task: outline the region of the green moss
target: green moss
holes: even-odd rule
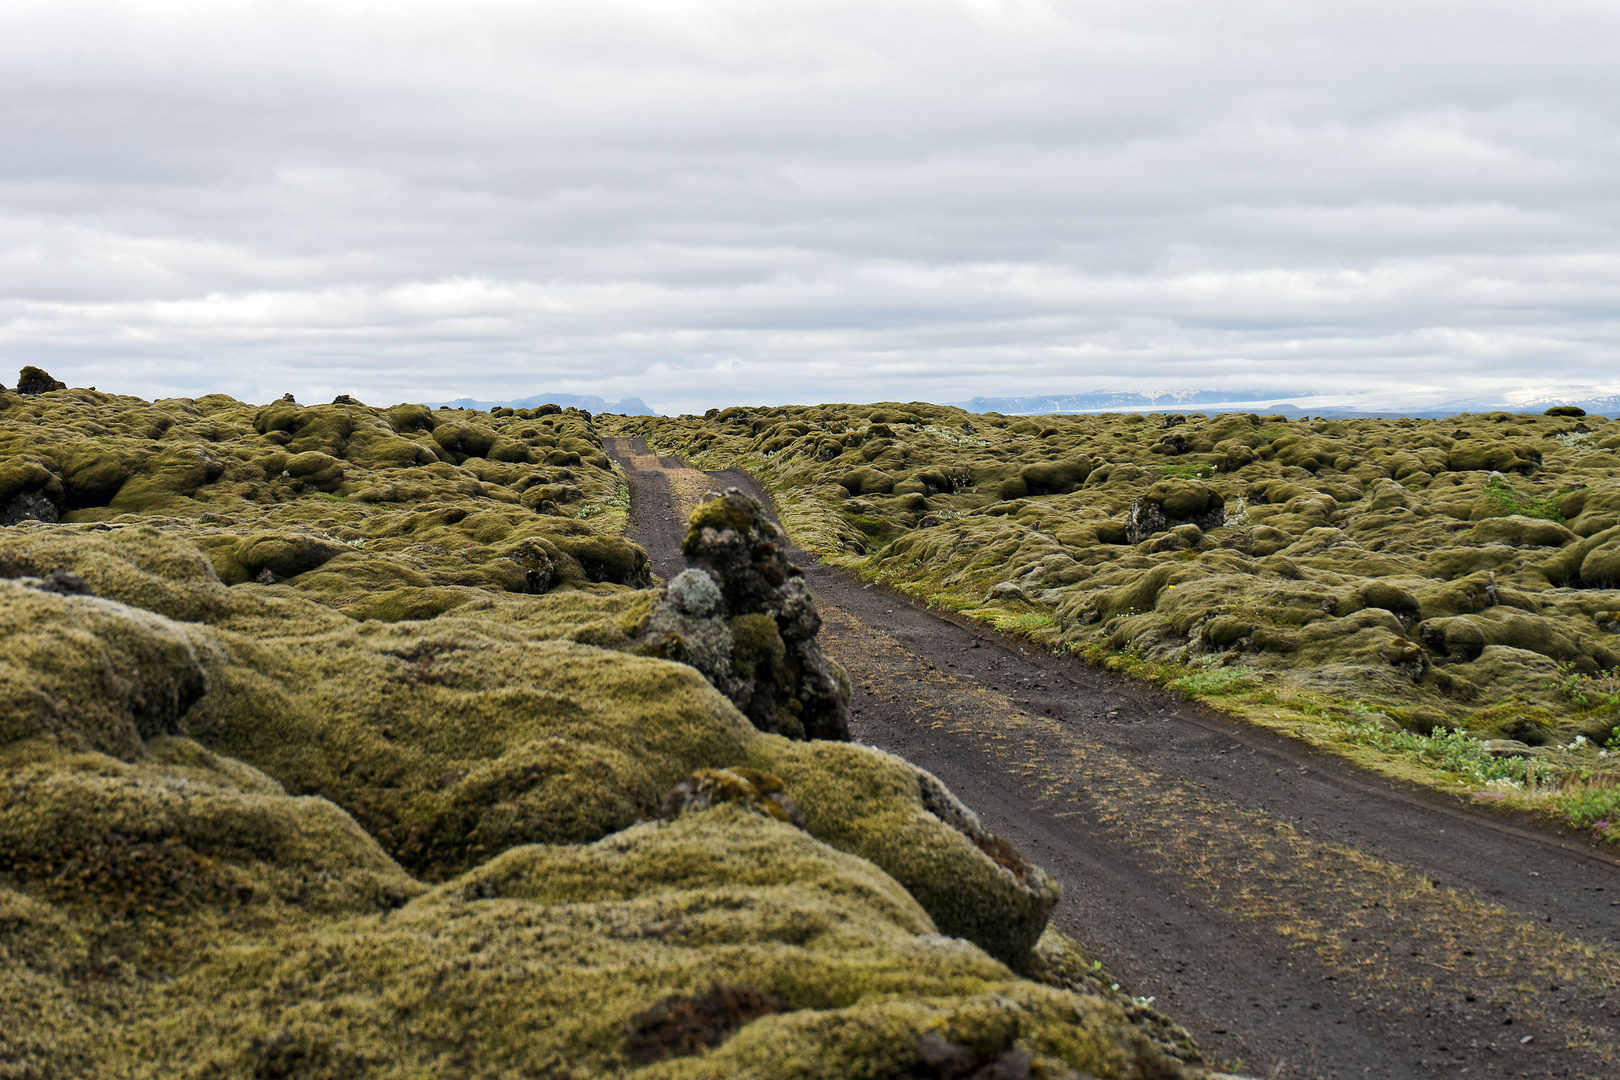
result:
[[[753,767],[780,777],[805,817],[807,831],[837,848],[871,860],[903,884],[945,933],[970,939],[1005,962],[1022,969],[1058,897],[1058,887],[1009,848],[998,846],[937,780],[899,758],[865,747],[823,742],[800,743],[777,736],[761,736],[750,744],[747,761]]]
[[[207,689],[207,673],[187,629],[160,616],[87,596],[62,595],[29,587],[21,581],[0,580],[0,743],[45,737],[71,749],[93,750],[128,758],[139,754],[143,739],[179,732],[182,716]]]
[[[732,618],[727,624],[733,638],[732,662],[734,670],[744,677],[749,677],[756,668],[763,665],[768,669],[783,662],[787,651],[774,618],[763,614],[747,614]]]
[[[5,771],[0,822],[0,861],[18,888],[58,904],[126,916],[174,916],[200,908],[231,909],[246,905],[296,906],[307,912],[372,911],[394,907],[421,890],[349,817],[326,800],[288,797],[270,779],[234,763],[224,764],[198,747],[184,766],[150,759],[129,764],[99,755],[44,755]]]
[[[997,630],[1014,632],[1031,633],[1052,626],[1054,622],[1053,615],[1043,612],[1022,612],[1024,613],[994,617],[993,624]]]
[[[1174,1062],[1132,1025],[1119,1005],[1097,994],[1022,981],[971,945],[935,934],[929,917],[897,882],[865,860],[833,850],[790,826],[725,805],[665,824],[635,826],[593,845],[519,847],[385,915],[305,917],[287,924],[212,931],[228,947],[199,950],[164,980],[125,976],[74,983],[74,964],[98,963],[98,946],[79,944],[55,906],[0,889],[0,947],[28,952],[38,966],[9,970],[0,986],[8,1011],[7,1045],[13,1063],[26,1070],[70,1063],[81,1074],[192,1076],[272,1074],[311,1067],[346,1075],[491,1076],[567,1067],[575,1076],[625,1075],[635,1064],[626,1029],[656,1002],[723,983],[757,986],[787,1010],[746,1023],[704,1056],[655,1062],[632,1075],[888,1076],[908,1071],[928,1030],[988,1056],[1017,1046],[1051,1076],[1076,1068],[1105,1078],[1135,1075],[1139,1059],[1162,1063],[1163,1076],[1178,1075]],[[81,1008],[97,999],[118,1002],[115,1012]]]
[[[1559,506],[1557,496],[1538,498],[1527,497],[1516,490],[1502,476],[1493,476],[1476,501],[1475,517],[1518,515],[1522,517],[1547,520],[1562,525],[1566,519]]]

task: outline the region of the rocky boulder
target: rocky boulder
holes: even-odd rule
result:
[[[67,389],[67,384],[54,378],[47,372],[32,365],[21,368],[17,390],[19,394],[32,396],[59,390]]]
[[[1145,493],[1132,502],[1127,530],[1128,541],[1133,544],[1140,543],[1159,533],[1167,532],[1177,525],[1190,524],[1204,530],[1220,527],[1225,523],[1224,499],[1222,495],[1198,481],[1165,479],[1153,484]]]
[[[698,669],[761,730],[802,739],[848,739],[848,676],[822,653],[815,639],[821,621],[800,570],[785,557],[786,539],[755,499],[732,488],[694,511],[682,550],[691,566],[664,587],[637,639],[641,651],[685,663]]]

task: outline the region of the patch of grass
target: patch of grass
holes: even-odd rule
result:
[[[864,533],[871,537],[892,533],[897,531],[891,522],[881,518],[858,514],[846,514],[848,521]]]
[[[1552,779],[1557,770],[1533,759],[1510,757],[1495,757],[1487,753],[1481,741],[1459,728],[1434,727],[1428,735],[1403,730],[1391,732],[1373,724],[1354,723],[1344,728],[1343,737],[1346,741],[1419,758],[1429,764],[1478,783],[1518,788],[1533,788]]]
[[[843,518],[866,536],[869,541],[869,551],[874,555],[905,531],[889,519],[861,514],[845,513]]]
[[[1510,485],[1499,475],[1493,475],[1481,495],[1504,516],[1516,515],[1547,520],[1560,524],[1565,522],[1565,517],[1551,497],[1538,499],[1525,496]]]
[[[1174,463],[1164,466],[1164,476],[1182,479],[1207,479],[1214,476],[1215,472],[1214,467],[1206,463]]]
[[[1232,667],[1194,670],[1168,681],[1164,685],[1169,689],[1189,698],[1224,696],[1255,687],[1257,683],[1251,672],[1241,665]]]
[[[979,447],[986,447],[992,445],[988,440],[971,436],[958,432],[954,432],[938,426],[928,425],[920,430],[950,444]]]
[[[1560,662],[1557,666],[1560,673],[1558,688],[1571,702],[1587,713],[1596,715],[1620,717],[1620,669],[1611,669],[1589,676],[1583,675],[1576,671],[1573,662]]]
[[[1149,660],[1131,650],[1111,651],[1099,645],[1078,651],[1089,662],[1114,672],[1164,687],[1190,700],[1208,697],[1222,697],[1260,689],[1261,677],[1245,666],[1217,667],[1220,657],[1211,655],[1185,666]]]
[[[1052,626],[1054,621],[1052,615],[1044,612],[1028,612],[1018,615],[996,615],[991,620],[996,630],[1020,633],[1026,633]]]
[[[630,496],[628,485],[621,482],[616,484],[612,493],[603,501],[590,503],[583,507],[578,516],[582,518],[591,518],[616,511],[628,515]]]

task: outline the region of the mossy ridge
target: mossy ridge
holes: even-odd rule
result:
[[[221,759],[188,740],[160,740],[137,762],[125,762],[97,754],[66,755],[53,748],[37,747],[8,764],[2,781],[7,796],[0,814],[0,867],[23,889],[69,907],[96,909],[116,916],[183,915],[199,908],[223,910],[246,906],[295,907],[306,914],[385,910],[422,891],[347,815],[325,799],[289,798],[274,781],[239,763]]]
[[[709,469],[747,467],[774,493],[785,525],[800,544],[867,577],[1029,638],[1042,647],[1096,657],[1123,657],[1167,684],[1262,723],[1273,710],[1240,689],[1404,716],[1411,728],[1439,725],[1507,739],[1520,716],[1485,715],[1504,700],[1560,713],[1549,738],[1574,746],[1566,763],[1576,772],[1595,768],[1620,714],[1580,705],[1561,692],[1558,665],[1592,678],[1620,661],[1620,426],[1601,417],[1492,413],[1433,420],[1297,420],[1248,414],[1006,417],[920,403],[728,409],[700,418],[612,418],[612,429]],[[1194,484],[1220,500],[1222,521],[1194,520],[1175,492]],[[1067,495],[1032,490],[1030,472],[1061,468],[1084,479]],[[1454,780],[1414,761],[1415,772],[1447,787]],[[1163,530],[1129,543],[1138,521]],[[1557,817],[1562,796],[1545,795],[1540,804]],[[949,474],[966,480],[943,487],[927,480]]]
[[[82,568],[94,585],[212,622],[186,625],[124,608],[155,641],[179,640],[194,678],[208,693],[170,709],[161,722],[185,729],[215,750],[263,768],[295,794],[325,796],[349,812],[413,873],[435,881],[452,876],[516,843],[587,842],[656,814],[661,795],[697,769],[741,763],[756,732],[695,670],[607,649],[633,647],[627,632],[646,620],[651,595],[627,590],[561,590],[539,597],[487,594],[429,622],[359,623],[287,586],[222,586],[193,549],[153,529],[100,532],[85,526],[58,526],[42,556]],[[988,856],[968,851],[990,874],[964,892],[960,870],[922,860],[909,868],[869,847],[861,850],[902,875],[950,927],[1016,964],[1038,934],[1053,897],[1000,885]],[[50,596],[19,583],[14,590],[35,607],[120,607],[106,599]],[[85,714],[92,686],[62,697],[64,711]],[[934,830],[949,847],[963,842],[949,827],[915,820],[910,829]],[[841,847],[846,841],[824,813],[819,831]],[[183,583],[197,588],[201,604],[179,603]],[[806,608],[793,633],[814,633]],[[1010,929],[999,924],[1002,910],[1021,912]],[[920,813],[914,797],[904,802],[910,820]],[[141,736],[126,719],[127,740]],[[28,641],[27,625],[12,627]]]
[[[1179,1063],[1132,1023],[1119,1003],[1100,995],[1022,981],[968,943],[939,936],[912,896],[866,861],[837,852],[789,825],[724,805],[665,824],[642,824],[591,845],[517,848],[381,917],[309,919],[231,932],[212,926],[214,942],[174,969],[171,982],[124,973],[112,995],[103,982],[76,986],[63,963],[72,961],[71,933],[49,907],[0,889],[8,948],[49,931],[56,961],[8,975],[0,993],[29,990],[34,1005],[16,1013],[5,1037],[19,1067],[48,1076],[51,1062],[77,1062],[94,1075],[275,1075],[293,1065],[358,1076],[480,1076],[563,1068],[575,1076],[639,1075],[894,1076],[908,1073],[929,1031],[985,1053],[1020,1047],[1050,1076],[1076,1068],[1104,1078],[1134,1076],[1142,1060],[1163,1065],[1162,1076],[1182,1075]],[[755,1020],[700,1058],[674,1059],[635,1069],[626,1037],[627,1021],[659,1000],[728,980],[760,986],[790,1010]],[[98,995],[119,1002],[116,1011],[73,1013]]]
[[[1097,1067],[1142,1052],[1143,1039],[1105,1008],[1070,998],[1049,1000],[1014,979],[1006,969],[966,943],[928,937],[935,925],[911,893],[873,864],[835,848],[872,846],[876,833],[894,820],[897,806],[910,815],[909,844],[873,853],[879,862],[896,867],[929,904],[948,893],[958,908],[967,894],[997,906],[971,878],[974,865],[1000,875],[990,860],[928,811],[919,789],[867,792],[866,811],[874,820],[839,828],[836,786],[862,773],[857,758],[881,759],[905,788],[919,781],[908,765],[861,748],[833,744],[838,760],[794,762],[794,775],[834,847],[784,824],[785,833],[761,833],[757,817],[745,829],[707,812],[692,814],[681,829],[642,825],[620,830],[591,848],[521,846],[522,830],[507,835],[508,849],[479,868],[434,894],[440,898],[475,897],[507,912],[526,887],[502,877],[513,864],[539,861],[545,869],[534,879],[551,891],[536,895],[520,917],[500,922],[496,930],[518,934],[518,940],[500,941],[501,970],[467,979],[464,968],[446,971],[439,946],[454,945],[456,955],[477,951],[473,942],[415,920],[410,906],[383,922],[335,923],[330,930],[301,928],[313,920],[341,918],[346,911],[391,909],[420,889],[357,824],[325,799],[286,796],[274,780],[186,739],[160,735],[146,740],[128,762],[96,754],[67,755],[43,738],[7,743],[7,777],[16,787],[1,823],[9,882],[26,890],[20,905],[35,904],[39,920],[58,908],[68,913],[77,935],[88,942],[77,957],[44,964],[59,970],[99,970],[112,960],[129,968],[117,987],[97,987],[117,1007],[106,1014],[120,1018],[114,1036],[82,1026],[64,1036],[60,1026],[89,1000],[67,973],[59,978],[30,968],[2,988],[37,1002],[66,1001],[57,1012],[34,1010],[38,1026],[15,1033],[14,1044],[28,1049],[28,1060],[83,1060],[91,1073],[146,1060],[171,1070],[177,1064],[156,1051],[160,1046],[202,1046],[205,1052],[190,1065],[238,1070],[242,1062],[273,1070],[294,1059],[325,1063],[367,1075],[389,1075],[399,1054],[398,984],[385,977],[389,971],[409,973],[408,984],[434,1004],[411,1005],[409,1052],[437,1063],[449,1053],[449,1067],[463,1075],[472,1066],[492,1072],[514,1058],[533,1063],[561,1055],[590,1074],[596,1058],[607,1072],[619,1069],[622,1022],[591,1028],[582,1018],[598,1016],[604,992],[622,1003],[619,1013],[636,1013],[673,992],[688,992],[726,970],[754,979],[765,969],[781,984],[817,990],[816,1017],[796,1016],[772,1036],[776,1046],[785,1038],[801,1048],[797,1059],[811,1074],[854,1053],[844,1043],[857,1033],[866,1059],[912,1061],[920,1032],[939,1027],[961,1042],[975,1037],[966,1015],[996,1017],[1009,1047],[1015,1041],[1052,1060]],[[366,667],[367,651],[403,666],[455,656],[459,665],[426,685],[476,693],[480,678],[496,685],[511,681],[500,665],[534,661],[533,649],[549,647],[563,651],[536,666],[551,675],[553,687],[576,695],[590,689],[607,698],[623,694],[614,712],[589,716],[590,700],[563,717],[593,730],[634,709],[644,712],[647,699],[669,700],[668,688],[632,688],[622,677],[624,667],[669,674],[693,682],[692,692],[745,738],[751,732],[707,684],[677,665],[608,654],[569,642],[527,642],[528,656],[478,640],[476,624],[445,618],[430,638],[416,628],[389,625],[357,626],[327,611],[327,628],[301,650],[286,647],[296,639],[286,635],[270,649],[288,668],[253,686],[252,697],[268,709],[250,728],[271,738],[260,759],[284,767],[289,746],[309,754],[305,736],[349,738],[331,718],[354,712],[335,673],[340,668],[362,682],[372,678]],[[465,1020],[469,1009],[488,1011],[502,987],[512,990],[510,956],[543,943],[542,958],[532,969],[553,971],[559,954],[585,964],[579,980],[554,980],[551,996],[536,1004],[528,993],[513,993],[514,1009],[546,1007],[545,1030],[556,1032],[561,1046],[537,1045],[530,1028],[495,1025],[489,1041],[471,1046],[451,1021]],[[905,960],[898,971],[882,949],[875,957],[848,929],[871,915],[854,916],[843,909],[828,915],[804,882],[781,867],[788,856],[828,867],[816,889],[874,911],[903,930]],[[675,951],[663,967],[662,982],[613,978],[604,985],[598,962],[620,937],[669,939],[672,916],[690,925],[665,945]],[[222,716],[241,703],[229,682],[244,670],[257,675],[238,632],[188,626],[215,681],[203,701],[222,695]],[[513,708],[492,713],[493,727],[473,722],[470,710],[458,712],[463,730],[434,725],[432,734],[450,744],[473,737],[491,740],[478,748],[488,755],[501,750]],[[317,705],[328,723],[307,733],[287,724],[298,712],[288,687],[327,687],[332,696]],[[331,981],[334,963],[349,975],[359,971],[383,989],[368,1001],[346,982],[337,1002],[314,1001],[310,990]],[[449,778],[449,791],[468,783],[482,826],[490,820],[489,786],[476,775]],[[739,911],[765,911],[764,942],[757,949],[735,939],[750,932]],[[672,910],[667,897],[706,883],[713,896],[695,907]],[[604,857],[633,848],[648,837],[638,870]],[[255,968],[246,991],[236,957],[264,957],[273,970]],[[490,768],[522,770],[532,763],[517,752],[495,756]],[[813,962],[797,951],[814,930],[826,952]],[[205,722],[212,715],[194,707],[188,716],[204,739],[217,735]],[[570,783],[564,792],[576,803],[589,802],[590,783]],[[730,1053],[751,1063],[760,1046],[743,1038]],[[489,943],[494,931],[456,915],[454,926],[480,929],[479,943]],[[734,760],[742,754],[736,745],[708,747],[711,756]],[[951,857],[943,861],[930,854],[940,848],[931,838],[947,839]],[[406,1074],[419,1074],[424,1058],[413,1058],[398,1067]],[[553,910],[563,903],[595,905],[570,915]],[[290,598],[279,605],[326,611],[312,602]],[[716,848],[742,847],[738,859],[717,858]],[[346,746],[367,753],[366,769],[376,768],[374,748]],[[532,793],[531,777],[518,777],[518,795]],[[448,994],[448,1011],[424,1018]],[[292,830],[279,840],[277,822],[286,818]],[[645,769],[646,746],[629,765]],[[485,830],[492,846],[503,841],[498,829]],[[180,626],[150,615],[166,633]],[[629,917],[603,904],[631,905]],[[671,847],[654,842],[659,837],[685,840]],[[205,1037],[182,1029],[192,1018]],[[284,658],[302,651],[309,666]],[[432,983],[416,984],[415,974],[434,975]],[[1091,1028],[1069,1032],[1079,1016]],[[467,855],[452,846],[446,863]],[[723,823],[727,838],[714,836],[715,822]],[[566,898],[554,890],[586,890]],[[632,966],[638,971],[648,965],[639,955]],[[1045,1018],[1031,1028],[1031,1010]],[[630,733],[643,745],[649,732]],[[264,1018],[243,1027],[242,1016]],[[1034,1004],[1015,1004],[1035,993]],[[935,811],[945,807],[936,791]],[[924,864],[936,865],[932,881]],[[223,964],[227,973],[210,982]],[[786,762],[792,750],[776,752]],[[386,723],[406,722],[394,714]],[[283,697],[265,691],[278,686]],[[588,997],[593,1009],[579,1008]]]
[[[259,408],[220,395],[153,402],[77,389],[29,395],[0,394],[0,514],[6,524],[31,519],[158,529],[200,547],[224,584],[286,581],[361,618],[423,618],[454,605],[454,592],[424,598],[426,588],[529,592],[615,583],[637,587],[648,583],[644,556],[614,535],[625,527],[625,478],[605,454],[589,415],[576,410],[479,413],[401,405],[379,410],[346,400],[307,408],[286,400]],[[553,565],[542,575],[525,573],[515,552],[526,544],[545,549]],[[347,564],[316,573],[347,553]]]
[[[781,777],[805,816],[807,830],[834,846],[872,860],[907,888],[945,933],[971,939],[1007,964],[1023,970],[1060,894],[1058,885],[1007,847],[1005,853],[937,779],[899,758],[868,747],[826,742],[801,743],[765,734],[749,744],[748,762],[757,769]]]

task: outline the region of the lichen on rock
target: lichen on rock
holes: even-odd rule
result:
[[[690,566],[666,586],[636,638],[641,651],[690,664],[705,674],[760,730],[811,739],[848,739],[848,677],[815,643],[821,621],[801,572],[786,556],[786,539],[753,497],[733,488],[706,501],[693,512],[682,550]]]

